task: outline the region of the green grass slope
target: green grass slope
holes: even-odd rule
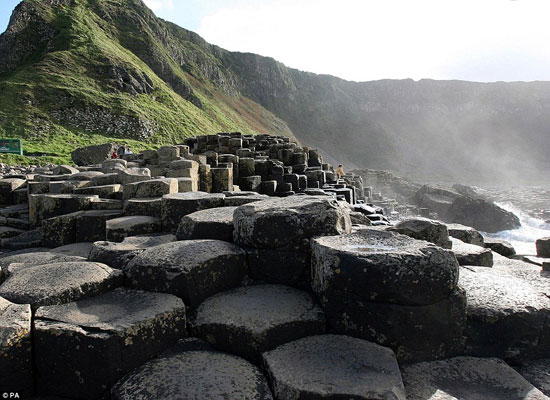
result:
[[[25,0],[14,11],[8,29],[0,38],[0,137],[23,138],[23,145],[26,155],[42,155],[31,162],[67,162],[71,151],[78,146],[113,141],[125,141],[136,150],[158,146],[164,143],[174,143],[193,135],[237,130],[245,133],[268,132],[292,135],[285,123],[258,104],[244,97],[230,85],[224,86],[210,80],[202,71],[206,61],[212,63],[210,72],[223,79],[223,72],[219,70],[213,57],[175,35],[176,27],[157,18],[138,0]],[[5,157],[2,161],[13,162],[13,157]],[[181,56],[189,61],[183,66]]]

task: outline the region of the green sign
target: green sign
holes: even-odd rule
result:
[[[12,153],[16,154],[23,155],[23,151],[21,141],[20,139],[0,139],[0,153]]]

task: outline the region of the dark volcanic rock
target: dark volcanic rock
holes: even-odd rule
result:
[[[185,193],[175,193],[163,196],[162,201],[162,225],[164,230],[172,231],[176,231],[183,217],[194,212],[211,208],[220,207],[224,206],[224,194],[214,194],[202,192],[187,192]]]
[[[480,231],[492,233],[505,230],[517,229],[521,226],[521,222],[516,215],[501,208],[495,204],[481,199],[473,199],[465,197],[459,197],[450,206],[445,217],[448,221],[474,227]]]
[[[375,400],[405,400],[406,397],[398,365],[394,354],[390,349],[362,340],[346,336],[332,335],[321,335],[307,337],[281,346],[263,355],[265,365],[276,399],[333,399],[337,398]]]
[[[485,241],[484,246],[499,254],[503,256],[508,257],[515,256],[516,252],[512,244],[504,240],[495,239],[491,238],[487,238]]]
[[[58,306],[41,307],[36,311],[33,342],[37,372],[37,387],[41,393],[81,399],[95,399],[105,393],[120,378],[134,368],[163,351],[185,333],[185,307],[180,299],[172,295],[146,292],[121,288],[96,297]]]
[[[436,212],[440,218],[445,218],[452,203],[458,198],[463,196],[455,190],[438,186],[423,185],[416,193],[413,199],[416,204],[421,207],[427,208],[432,212]]]
[[[503,361],[495,358],[456,357],[452,359],[414,364],[402,367],[403,377],[407,394],[409,400],[446,399],[484,399],[507,400],[547,400],[548,398]]]
[[[30,266],[21,266],[14,270],[9,277],[0,287],[0,296],[20,304],[30,304],[36,306],[61,304],[96,295],[121,285],[123,281],[123,276],[121,272],[99,263],[85,262],[57,262],[49,264]]]
[[[71,153],[71,157],[74,163],[81,166],[86,165],[97,164],[101,163],[107,159],[109,159],[113,152],[116,148],[116,145],[112,143],[105,143],[107,144],[88,146],[76,149]]]
[[[420,240],[424,240],[435,244],[444,248],[451,248],[451,243],[449,240],[449,234],[446,226],[442,223],[424,218],[413,218],[400,222],[390,229],[391,230]]]
[[[454,238],[452,239],[453,245],[453,249],[459,265],[472,266],[493,267],[493,254],[491,249],[465,243],[460,240]]]
[[[334,199],[311,196],[291,196],[284,198],[274,198],[267,200],[250,203],[237,208],[234,214],[234,235],[235,243],[248,247],[259,248],[303,248],[304,242],[314,236],[335,235],[351,232],[351,223],[349,215],[349,209]]]
[[[530,361],[522,365],[516,369],[525,379],[546,395],[550,397],[550,377],[549,373],[550,365],[550,361],[549,357],[544,359]]]
[[[122,242],[126,237],[140,235],[156,233],[161,231],[161,222],[159,218],[147,216],[129,216],[125,217],[121,217],[112,219],[106,221],[106,239],[109,241]]]
[[[230,243],[216,240],[190,240],[164,244],[144,251],[133,259],[124,269],[125,274],[128,279],[128,284],[135,288],[159,292],[171,293],[181,297],[188,306],[195,307],[208,297],[214,294],[238,286],[247,271],[246,252]]]
[[[344,292],[366,301],[375,301],[405,305],[425,305],[432,304],[447,298],[455,290],[458,277],[458,265],[451,251],[436,246],[430,243],[416,240],[406,236],[370,228],[366,228],[354,234],[316,238],[312,240],[312,288],[323,299],[330,296],[332,292]]]
[[[464,347],[464,331],[466,323],[466,297],[463,290],[457,289],[450,297],[434,304],[422,306],[406,306],[394,304],[360,301],[352,298],[346,293],[339,294],[333,293],[325,304],[325,310],[327,321],[334,332],[362,338],[392,348],[400,362],[409,362],[439,359],[461,354]],[[415,327],[409,330],[405,327]]]
[[[283,284],[311,290],[310,268],[311,264],[311,252],[290,251],[278,249],[252,249],[247,249],[249,266],[249,275],[253,279],[270,283]]]
[[[537,256],[539,257],[546,258],[550,258],[550,237],[547,237],[539,239],[536,242]]]
[[[1,297],[0,298],[0,393],[19,393],[20,398],[31,395],[33,386],[32,365],[31,332],[31,319],[32,317],[30,305],[26,304],[14,304]]]
[[[450,236],[460,240],[466,243],[475,245],[480,246],[484,246],[484,238],[476,229],[459,224],[447,224],[448,231]]]
[[[178,240],[207,239],[215,239],[233,242],[233,213],[237,207],[218,207],[194,212],[183,217],[180,221],[176,235]]]
[[[127,237],[120,243],[116,242],[100,241],[93,243],[91,250],[88,257],[89,260],[104,263],[114,268],[121,269],[133,258],[142,252],[146,249],[175,241],[176,237],[170,234],[162,235],[144,235]]]
[[[169,400],[186,399],[225,399],[248,400],[271,400],[272,396],[265,377],[260,369],[241,358],[231,355],[219,352],[198,349],[189,351],[176,351],[169,355],[151,361],[136,369],[119,381],[112,389],[110,397],[114,400],[150,400],[165,399]]]
[[[326,324],[322,308],[317,305],[310,294],[288,287],[280,285],[255,285],[238,288],[218,294],[205,300],[197,310],[196,317],[192,323],[193,334],[202,338],[221,350],[241,356],[253,362],[259,361],[263,352],[273,349],[279,345],[307,336],[324,333]]]

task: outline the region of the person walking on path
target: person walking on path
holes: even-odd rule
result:
[[[336,172],[338,179],[342,178],[344,176],[345,172],[344,172],[342,164],[339,164],[337,169]]]

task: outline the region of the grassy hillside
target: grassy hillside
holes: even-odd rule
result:
[[[235,92],[227,92],[203,77],[181,67],[169,52],[168,46],[181,45],[176,38],[159,41],[158,32],[170,32],[174,27],[156,18],[139,0],[66,0],[25,0],[15,10],[8,29],[0,38],[0,55],[20,53],[19,59],[14,61],[6,56],[0,59],[0,136],[23,138],[24,151],[29,154],[43,154],[55,161],[65,161],[75,147],[99,142],[125,140],[136,150],[157,146],[163,143],[174,143],[193,135],[237,130],[244,133],[269,132],[291,134],[286,124],[259,105]],[[37,37],[36,32],[47,33]]]

